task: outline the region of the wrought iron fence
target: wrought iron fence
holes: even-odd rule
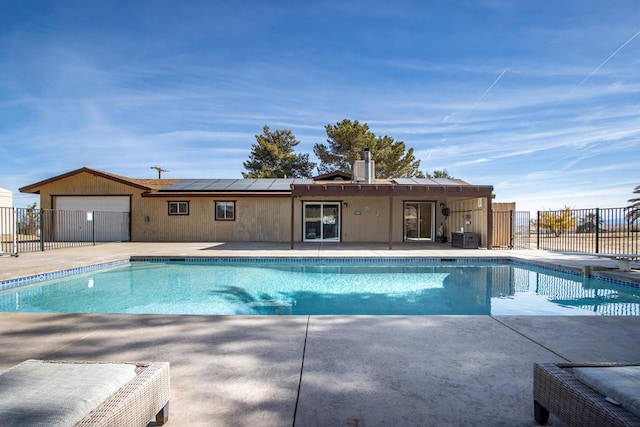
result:
[[[46,210],[31,208],[0,208],[0,252],[13,254],[68,247],[94,245],[101,242],[128,241],[130,237],[130,220],[128,212],[94,212],[59,210]]]
[[[628,208],[593,208],[591,209],[567,209],[552,211],[538,211],[536,219],[531,222],[532,230],[536,240],[536,248],[553,251],[582,252],[612,254],[620,253],[631,254],[640,254],[640,224],[639,220],[631,221]]]
[[[493,213],[493,249],[529,249],[531,246],[530,229],[530,212],[526,211],[499,211]]]

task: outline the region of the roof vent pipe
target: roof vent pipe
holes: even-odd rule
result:
[[[365,170],[365,183],[370,185],[373,181],[372,174],[371,159],[370,152],[369,148],[366,148],[364,152]]]

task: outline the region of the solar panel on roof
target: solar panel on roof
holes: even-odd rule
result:
[[[225,191],[237,181],[237,179],[223,178],[225,179],[216,179],[215,182],[212,182],[210,187],[207,189],[210,191]],[[215,180],[211,180],[209,181],[214,181]]]
[[[438,185],[438,183],[434,180],[430,178],[414,178],[414,179],[418,184],[423,185]]]
[[[203,191],[215,191],[219,186],[219,179],[206,179],[207,183],[205,187],[204,185]]]
[[[230,182],[223,188],[220,190],[229,191],[245,191],[249,185],[252,180],[237,179]]]
[[[159,191],[180,191],[187,186],[191,185],[194,182],[198,180],[192,179],[183,179],[179,181],[162,189],[162,190]]]
[[[248,188],[249,191],[268,191],[273,182],[273,179],[255,179]]]
[[[159,191],[166,192],[175,192],[188,191],[196,192],[203,191],[217,192],[228,191],[289,191],[291,184],[314,184],[313,180],[305,178],[279,178],[275,179],[265,178],[263,179],[184,179],[177,182],[164,188]]]
[[[434,182],[435,181],[440,185],[453,185],[457,186],[462,185],[459,183],[446,178],[434,178]]]
[[[285,191],[290,190],[292,182],[295,180],[291,179],[276,179],[278,180],[274,180],[269,188],[270,191]]]
[[[416,183],[413,179],[409,178],[394,178],[391,180],[400,185],[415,185]]]
[[[183,186],[183,191],[204,191],[207,186],[208,184],[209,186],[209,180],[196,180],[196,181],[184,187]]]

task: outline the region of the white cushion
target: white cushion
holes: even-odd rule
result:
[[[123,386],[135,377],[135,364],[94,363],[56,363],[34,360],[29,360],[14,367],[0,376],[0,423],[4,426],[71,426],[77,423]]]
[[[612,399],[619,403],[624,409],[636,415],[640,416],[640,366],[622,366],[618,367],[596,367],[574,368],[574,374],[578,380],[607,397]]]

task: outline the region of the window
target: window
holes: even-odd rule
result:
[[[231,201],[215,201],[215,220],[235,220],[235,202]]]
[[[172,202],[168,202],[168,211],[169,215],[188,215],[189,213],[189,202],[185,201],[170,201]]]

